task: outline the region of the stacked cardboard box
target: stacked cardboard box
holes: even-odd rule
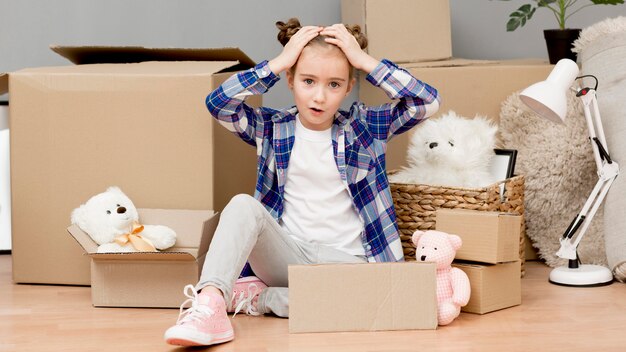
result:
[[[438,209],[436,216],[436,230],[460,236],[463,242],[462,246],[457,252],[453,266],[462,269],[470,278],[471,291],[470,301],[461,311],[481,314],[521,304],[521,287],[519,251],[521,216],[507,213],[452,209]]]
[[[7,88],[5,76],[0,75],[0,95],[10,88],[13,266],[13,280],[19,283],[90,284],[90,261],[67,232],[71,211],[92,196],[113,185],[120,186],[138,207],[169,209],[205,209],[220,210],[234,194],[254,192],[256,159],[255,150],[216,124],[205,108],[204,101],[207,94],[236,71],[253,66],[254,62],[238,49],[152,49],[137,47],[54,47],[55,51],[77,64],[72,66],[32,68],[10,73]],[[249,104],[260,105],[260,97],[250,97]]]
[[[498,122],[501,103],[511,94],[547,77],[553,66],[544,60],[533,59],[523,60],[477,60],[453,58],[451,39],[451,25],[449,0],[430,1],[426,0],[342,0],[342,22],[349,24],[360,24],[369,40],[368,49],[369,54],[378,59],[386,58],[395,62],[412,73],[415,77],[437,88],[442,98],[442,104],[439,112],[435,117],[452,110],[463,116],[472,117],[479,114]],[[411,132],[396,137],[389,143],[386,155],[387,169],[394,170],[406,165],[406,154]],[[360,77],[359,100],[368,105],[376,105],[390,102],[386,95],[378,88],[368,83],[363,75]],[[537,259],[536,251],[529,239],[524,238],[526,259]]]

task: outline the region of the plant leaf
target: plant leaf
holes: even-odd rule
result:
[[[597,5],[614,5],[623,4],[624,2],[624,0],[591,0],[591,2]]]
[[[510,18],[507,24],[507,31],[513,31],[519,27],[524,26],[527,20],[531,19],[536,9],[536,8],[529,4],[526,4],[521,6],[518,10],[510,14]]]
[[[537,2],[537,6],[540,7],[547,7],[551,4],[557,1],[558,0],[538,0]],[[616,0],[618,1],[620,0]]]

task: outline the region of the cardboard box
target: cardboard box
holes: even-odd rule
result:
[[[184,300],[183,289],[185,285],[197,283],[203,263],[219,218],[213,211],[203,210],[184,210],[138,209],[142,224],[164,225],[172,228],[177,234],[176,244],[169,249],[159,252],[113,253],[97,253],[98,244],[93,241],[90,236],[75,225],[70,226],[67,230],[80,245],[91,260],[91,282],[92,304],[97,307],[133,307],[178,308]]]
[[[399,263],[326,264],[318,265],[289,265],[289,333],[348,331],[407,330],[414,329],[437,329],[436,276],[436,263],[403,262]]]
[[[516,60],[494,61],[455,59],[450,60],[402,64],[400,66],[410,71],[415,77],[436,88],[441,95],[442,101],[439,111],[433,118],[452,110],[463,116],[473,117],[477,114],[486,116],[495,121],[499,121],[499,116],[502,102],[513,93],[539,81],[545,80],[553,66],[542,60]],[[393,170],[406,165],[406,153],[411,132],[396,136],[389,144],[386,155],[387,169]],[[368,105],[377,105],[391,102],[384,92],[379,88],[372,85],[360,74],[360,82],[359,99]]]
[[[452,57],[451,28],[451,20],[449,0],[341,0],[342,22],[350,25],[359,24],[368,39],[368,46],[366,50],[370,55],[378,59],[386,58],[395,62],[407,62],[428,61],[446,59]],[[393,14],[388,10],[394,8]]]
[[[521,294],[520,261],[506,263],[496,264],[465,263],[455,262],[452,265],[464,271],[469,277],[471,288],[471,295],[468,304],[461,309],[464,312],[483,314],[521,304]]]
[[[80,249],[65,232],[72,210],[111,185],[119,186],[139,208],[208,209],[221,210],[232,196],[239,193],[253,194],[256,177],[256,154],[253,148],[217,124],[207,111],[204,102],[207,94],[236,71],[253,66],[254,62],[238,49],[177,49],[57,47],[53,49],[79,65],[25,69],[9,74],[10,104],[13,252],[13,280],[18,283],[90,284],[89,258],[82,256]],[[260,96],[247,100],[252,105],[260,105]]]
[[[512,213],[440,208],[436,212],[435,226],[436,230],[460,236],[463,242],[461,247],[456,254],[455,259],[460,259],[492,264],[520,260],[521,215],[517,215]]]

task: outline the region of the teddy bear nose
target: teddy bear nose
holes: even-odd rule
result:
[[[438,143],[437,142],[433,142],[429,144],[429,148],[432,149],[438,146]]]
[[[421,261],[425,261],[426,257],[426,255],[422,255],[421,257]]]
[[[122,207],[118,207],[117,209],[117,213],[120,214],[124,214],[126,212],[126,208],[121,206]]]

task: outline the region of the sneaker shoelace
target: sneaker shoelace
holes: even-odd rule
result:
[[[237,315],[236,314],[245,309],[245,313],[249,315],[256,316],[261,315],[253,305],[252,302],[256,296],[260,291],[259,287],[253,283],[248,286],[248,295],[245,299],[245,292],[240,292],[238,297],[234,297],[233,302],[238,302],[234,311],[233,318]]]
[[[181,304],[180,309],[179,316],[177,320],[177,324],[179,324],[194,321],[199,321],[203,318],[214,314],[214,311],[207,305],[200,305],[198,299],[198,295],[193,285],[187,285],[184,289],[184,295],[189,298]],[[184,309],[188,304],[191,304],[190,308]]]

